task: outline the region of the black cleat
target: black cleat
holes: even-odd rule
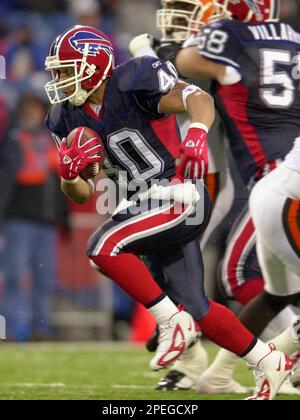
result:
[[[189,389],[182,387],[178,386],[178,384],[186,375],[183,373],[175,370],[171,370],[164,378],[163,377],[154,389],[162,391],[180,390]]]

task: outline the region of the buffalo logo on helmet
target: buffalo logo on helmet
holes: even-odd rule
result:
[[[70,45],[77,51],[81,53],[85,51],[87,45],[88,47],[88,55],[96,56],[100,51],[104,51],[109,57],[113,52],[110,41],[104,38],[99,35],[92,32],[84,31],[79,31],[74,34],[69,40]]]
[[[257,20],[263,20],[263,16],[259,7],[258,8],[258,4],[262,5],[262,6],[264,5],[264,1],[256,0],[245,0],[248,6],[253,12],[256,16]]]
[[[249,8],[255,15],[258,21],[262,21],[263,20],[263,16],[260,9],[258,5],[264,6],[264,1],[262,0],[242,0],[242,1],[246,1],[245,2]],[[235,5],[240,4],[241,2],[241,0],[230,0],[230,4],[231,3]]]

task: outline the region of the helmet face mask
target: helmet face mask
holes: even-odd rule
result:
[[[46,58],[45,65],[46,70],[51,72],[52,76],[52,80],[45,85],[45,90],[51,104],[61,103],[67,101],[76,106],[80,106],[84,104],[89,96],[98,89],[105,80],[111,75],[114,65],[114,59],[113,50],[110,42],[103,33],[93,28],[88,27],[76,26],[63,34],[55,40],[50,49],[50,55]],[[61,77],[60,72],[69,69],[67,77]]]
[[[162,32],[162,41],[176,42],[179,43],[183,42],[192,35],[197,33],[202,27],[208,23],[210,17],[214,12],[214,6],[215,0],[183,0],[179,1],[173,0],[162,0],[162,9],[157,10],[157,26]]]
[[[82,88],[82,82],[90,78],[95,71],[92,67],[80,60],[58,62],[55,60],[51,60],[51,56],[46,59],[46,69],[52,73],[52,80],[45,85],[45,89],[51,104],[53,104],[68,101],[74,105],[82,101],[77,98],[84,96],[88,92]],[[65,69],[70,69],[73,75],[72,76],[61,80],[59,71]],[[90,74],[85,75],[87,66]],[[66,95],[66,91],[70,91],[70,93]]]

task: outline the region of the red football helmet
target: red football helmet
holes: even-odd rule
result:
[[[100,87],[103,82],[111,76],[114,66],[114,54],[112,45],[108,38],[100,31],[91,27],[78,25],[73,27],[57,37],[52,44],[50,49],[49,56],[46,58],[45,65],[46,70],[52,72],[52,80],[45,85],[45,89],[49,99],[52,104],[58,103],[69,100],[71,104],[78,106],[82,105],[93,92]],[[71,76],[66,78],[60,78],[60,71],[63,69],[71,69]]]
[[[213,20],[228,19],[234,19],[245,22],[257,23],[264,22],[276,21],[279,19],[280,5],[280,0],[217,0],[216,5],[216,13]]]
[[[180,43],[184,41],[192,35],[197,33],[202,27],[208,23],[210,18],[215,12],[215,0],[162,0],[162,9],[157,10],[157,26],[162,32],[162,41],[176,42]]]

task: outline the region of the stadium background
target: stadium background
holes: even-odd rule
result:
[[[155,27],[155,12],[161,1],[155,0],[144,2],[137,0],[50,0],[43,2],[36,0],[0,0],[0,55],[6,58],[6,79],[0,81],[0,142],[18,126],[19,100],[25,94],[36,95],[46,102],[43,87],[48,78],[44,71],[44,62],[50,44],[57,34],[76,23],[87,24],[100,28],[111,37],[116,51],[117,64],[129,58],[128,45],[133,36],[147,32],[159,36]],[[70,340],[144,340],[153,327],[152,321],[142,317],[140,312],[137,313],[133,302],[111,283],[91,268],[85,254],[85,244],[92,231],[100,224],[101,218],[95,211],[95,200],[83,206],[78,206],[68,203],[69,212],[64,225],[55,227],[58,234],[55,246],[55,274],[53,280],[54,287],[51,302],[51,329],[46,336],[34,337],[31,330],[12,338],[20,341],[25,341],[33,339]],[[282,18],[291,23],[296,29],[300,30],[300,2],[295,0],[284,0],[282,4]],[[215,266],[216,256],[221,255],[224,242],[219,241],[219,249],[214,241],[206,252],[208,272],[216,274]],[[32,287],[31,273],[24,273],[23,286],[23,293],[30,294]],[[0,217],[2,227],[7,219],[6,206],[12,205],[8,199],[7,203],[2,203]],[[3,197],[3,191],[7,186],[7,182],[15,182],[2,177],[0,181],[0,196]],[[0,315],[4,302],[3,281],[0,276]],[[230,225],[229,221],[217,235],[219,239],[224,237]],[[211,295],[216,293],[211,277],[208,286]],[[0,256],[3,245],[3,239],[0,243]],[[13,265],[15,260],[7,263]]]

